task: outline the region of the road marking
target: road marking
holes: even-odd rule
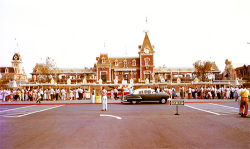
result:
[[[104,116],[113,117],[118,119],[122,119],[122,118],[117,116],[109,115],[100,114],[100,116]]]
[[[220,106],[229,108],[236,109],[240,109],[238,108],[232,107],[223,105],[211,103],[208,103],[213,105]],[[248,111],[250,111],[249,109]]]
[[[60,105],[56,106],[49,108],[41,110],[28,113],[22,115],[14,116],[3,116],[6,117],[21,117],[25,116],[36,113],[48,110],[56,108],[63,106],[64,105]],[[17,114],[19,114],[18,112]]]
[[[205,112],[210,113],[217,115],[223,115],[215,112],[210,111],[197,108],[193,107],[194,106],[185,105],[185,106],[198,110]]]
[[[32,107],[33,106],[37,106],[35,105],[30,105],[32,106],[28,106],[17,108],[11,109],[0,111],[0,113],[3,112],[9,111],[16,110],[24,108]]]

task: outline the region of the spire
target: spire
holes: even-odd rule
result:
[[[146,26],[144,32],[147,33],[149,32],[147,28],[147,17],[145,13],[146,19]]]
[[[125,43],[125,53],[127,56],[127,48]]]

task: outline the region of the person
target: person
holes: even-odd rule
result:
[[[239,115],[241,115],[240,107],[241,99],[240,93],[242,89],[241,90],[241,86],[238,87],[240,88],[236,87],[235,91],[236,90],[235,102],[236,101],[238,101]]]
[[[3,94],[2,87],[0,90],[0,102],[2,102]]]
[[[213,86],[212,85],[211,91],[212,97],[214,100],[215,96],[215,90]]]
[[[95,95],[95,89],[93,87],[92,94],[93,95]]]
[[[131,95],[133,91],[133,87],[130,87],[129,92]]]
[[[24,89],[21,89],[21,100],[24,101],[25,101],[24,96]]]
[[[78,89],[79,95],[79,100],[82,100],[83,95],[83,91],[81,87]]]
[[[84,89],[83,93],[84,97],[84,100],[86,100],[87,96],[87,89]]]
[[[114,90],[114,99],[117,100],[117,93],[118,91],[116,87]]]
[[[72,100],[73,94],[73,92],[71,88],[69,91],[69,96],[70,100]],[[65,99],[64,98],[64,100],[65,100]]]
[[[43,100],[47,100],[47,92],[45,88],[44,90],[43,94],[44,92],[43,96]]]
[[[54,91],[52,87],[50,90],[50,99],[52,102],[53,98],[53,93]]]
[[[157,86],[156,93],[160,93],[160,88],[158,87]]]
[[[10,103],[11,101],[11,90],[9,88],[7,91],[8,96],[7,94],[7,99]]]
[[[28,89],[26,87],[25,92],[25,101],[29,100],[28,99]]]
[[[204,90],[202,86],[200,89],[200,99],[204,99],[203,98],[204,94],[203,96]]]
[[[111,98],[113,101],[114,97],[114,90],[112,88],[110,92],[111,94]]]
[[[221,88],[218,88],[217,91],[217,95],[218,99],[221,99],[221,95],[220,97],[221,93]]]
[[[41,103],[41,96],[39,92],[37,94],[37,99],[36,103],[39,103],[37,102]]]
[[[35,97],[37,97],[36,92],[34,89],[33,92],[32,97],[34,101],[38,98]]]
[[[246,117],[246,116],[248,112],[248,100],[249,92],[246,88],[246,86],[244,83],[243,88],[240,93],[241,98],[241,102],[240,107],[241,117]],[[244,107],[245,109],[244,114],[243,111]]]
[[[65,100],[66,98],[66,92],[63,87],[61,91],[62,96],[62,100]]]
[[[121,91],[121,102],[123,102],[124,94],[124,88],[122,87],[120,91]]]
[[[79,90],[78,87],[75,91],[76,96],[75,94],[75,100],[78,100],[79,98]]]
[[[189,87],[188,92],[188,99],[193,99],[191,98],[191,94],[192,92],[191,87]]]
[[[226,99],[229,99],[230,97],[230,90],[228,86],[226,89]]]
[[[102,110],[100,111],[107,111],[107,92],[103,86],[101,93],[102,101]]]
[[[231,86],[230,91],[230,99],[233,99],[234,97],[234,93],[235,89]]]
[[[56,102],[58,100],[59,92],[59,88],[55,89]]]
[[[169,87],[168,91],[169,93],[169,97],[171,100],[172,96],[172,91]]]
[[[172,99],[175,99],[176,95],[176,92],[174,88],[173,87],[173,92]]]
[[[21,100],[21,91],[22,90],[18,89],[18,96],[20,102]]]
[[[44,94],[42,89],[40,89],[40,91],[41,101],[43,101],[43,96],[44,98],[43,94]]]

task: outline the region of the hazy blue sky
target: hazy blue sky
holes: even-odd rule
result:
[[[250,0],[169,0],[141,1],[95,0],[91,1],[75,0],[0,0],[0,51],[1,55],[0,62],[0,66],[10,66],[12,57],[15,51],[21,54],[23,61],[23,66],[27,74],[31,72],[36,63],[44,62],[47,55],[54,58],[57,63],[58,67],[70,68],[71,67],[77,68],[92,67],[96,61],[101,52],[107,52],[109,56],[124,56],[127,48],[127,56],[138,56],[138,45],[142,44],[144,37],[144,31],[146,24],[146,15],[147,17],[147,27],[149,31],[149,37],[151,44],[155,45],[155,66],[158,67],[164,64],[168,67],[193,67],[192,64],[197,60],[209,60],[211,55],[212,60],[216,62],[220,70],[224,70],[226,58],[235,63],[250,63],[250,43],[250,23]]]

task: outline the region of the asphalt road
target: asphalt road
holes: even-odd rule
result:
[[[101,111],[101,105],[36,105],[31,106],[23,105],[1,105],[0,108],[0,148],[80,148],[228,148],[239,148],[241,149],[250,148],[250,117],[242,118],[238,115],[237,103],[220,103],[216,104],[204,103],[190,103],[183,106],[179,106],[179,115],[175,115],[176,111],[176,107],[167,105],[157,104],[118,104],[108,105],[108,111]]]

